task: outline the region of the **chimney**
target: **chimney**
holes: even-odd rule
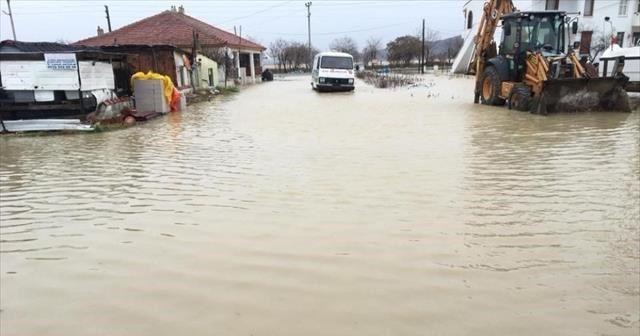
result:
[[[185,14],[185,11],[183,6],[181,4],[178,9],[178,12],[181,14]]]
[[[97,35],[100,36],[104,34],[104,32],[103,27],[102,29],[99,25],[97,28]]]
[[[176,12],[176,8],[175,5],[171,5],[170,9],[172,13],[173,12]]]

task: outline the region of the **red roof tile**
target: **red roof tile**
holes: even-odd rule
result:
[[[108,33],[75,42],[76,45],[98,46],[115,45],[126,45],[130,44],[143,45],[169,44],[184,48],[190,48],[193,42],[192,33],[195,28],[199,36],[200,45],[204,47],[219,47],[226,46],[233,48],[253,49],[259,51],[265,50],[265,47],[215,27],[185,14],[168,10],[135,22]]]

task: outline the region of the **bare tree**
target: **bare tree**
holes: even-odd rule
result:
[[[289,69],[298,69],[300,65],[306,64],[308,56],[308,49],[306,45],[302,43],[298,42],[290,42],[288,46],[285,50],[286,58]]]
[[[278,69],[281,70],[284,68],[285,73],[286,71],[287,57],[288,56],[286,52],[287,48],[289,47],[290,43],[282,39],[278,39],[271,43],[269,47],[269,53],[272,58],[276,61],[278,65]]]
[[[224,48],[203,48],[200,52],[200,53],[209,58],[213,60],[219,64],[224,64],[225,62],[225,53]]]
[[[357,44],[352,38],[348,37],[339,38],[335,39],[331,42],[329,46],[331,50],[333,50],[350,54],[353,56],[355,60],[360,60],[360,55]]]
[[[367,41],[365,47],[362,52],[362,56],[365,66],[370,62],[378,58],[378,52],[381,48],[382,43],[380,38],[370,37]]]
[[[427,26],[425,29],[424,41],[425,55],[425,60],[428,62],[432,60],[433,55],[432,55],[435,49],[436,45],[440,38],[439,32],[434,30]]]

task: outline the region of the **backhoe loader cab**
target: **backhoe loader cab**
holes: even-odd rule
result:
[[[500,46],[500,54],[504,56],[510,56],[527,51],[539,51],[545,56],[557,56],[565,53],[565,48],[568,44],[565,30],[566,24],[565,25],[566,16],[565,12],[555,11],[546,11],[544,12],[517,12],[503,16],[503,36]]]
[[[586,64],[580,62],[570,46],[572,34],[577,33],[577,22],[570,20],[564,11],[548,11],[526,12],[513,11],[498,16],[502,23],[503,32],[498,55],[485,40],[476,43],[476,85],[474,101],[489,105],[503,105],[507,103],[510,108],[542,114],[559,111],[600,110],[630,111],[628,97],[623,89],[629,79],[622,73],[624,58],[617,63],[618,72],[609,77],[598,77],[596,71],[587,71]],[[492,36],[491,26],[487,26],[484,33],[480,31],[478,36]]]

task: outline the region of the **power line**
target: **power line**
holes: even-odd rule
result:
[[[394,24],[375,27],[366,28],[362,29],[346,31],[335,32],[317,33],[317,35],[325,35],[342,34],[360,32],[364,32],[376,30],[393,27],[405,25],[406,23],[407,22],[404,23]]]
[[[318,33],[314,33],[314,35],[330,35],[343,34],[359,32],[364,32],[377,30],[387,28],[406,25],[408,23],[404,22],[404,23],[393,24],[389,25],[373,27],[365,28],[356,30],[344,31],[324,32]],[[272,35],[295,36],[304,36],[304,33],[292,33],[270,32],[261,32],[261,34]]]
[[[271,10],[271,9],[283,6],[288,3],[292,2],[294,0],[289,0],[266,8],[262,10],[254,12],[250,14],[238,17],[233,18],[219,23],[220,24],[228,22],[233,21],[244,19]]]

